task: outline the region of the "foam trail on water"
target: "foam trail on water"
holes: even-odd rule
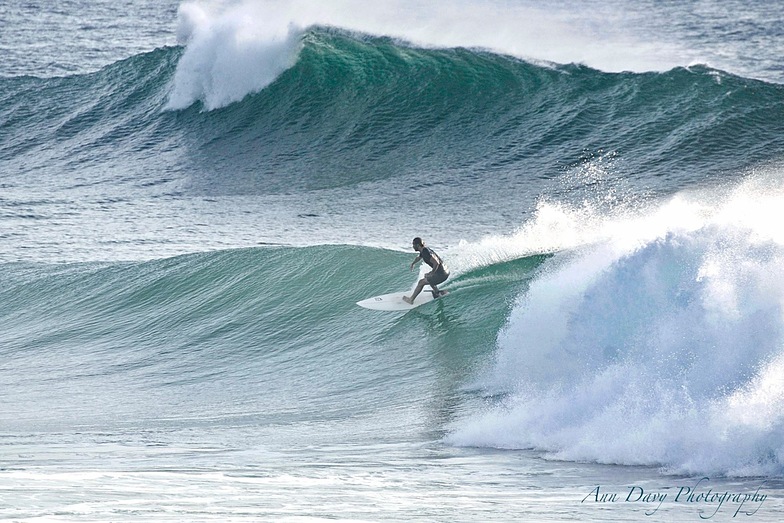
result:
[[[672,472],[742,475],[784,475],[784,279],[784,236],[778,226],[784,218],[784,191],[776,181],[780,173],[752,180],[725,195],[679,195],[657,209],[628,220],[628,227],[602,221],[595,241],[553,258],[512,310],[506,326],[498,336],[496,357],[481,385],[489,391],[507,393],[503,405],[460,422],[447,440],[458,445],[545,449],[555,458],[626,464],[662,465]]]

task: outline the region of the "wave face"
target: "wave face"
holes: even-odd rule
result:
[[[437,172],[468,173],[484,180],[498,176],[531,179],[530,172],[552,177],[554,169],[579,163],[587,152],[603,151],[609,142],[623,157],[615,172],[632,180],[644,171],[647,182],[660,176],[681,181],[684,185],[693,181],[691,173],[709,177],[717,169],[736,171],[749,155],[762,159],[773,156],[782,143],[782,87],[738,78],[704,68],[677,69],[661,74],[609,74],[578,66],[540,67],[508,57],[468,50],[426,50],[401,47],[391,40],[355,37],[327,29],[307,33],[296,65],[258,95],[228,109],[230,121],[254,121],[247,127],[235,125],[234,129],[241,137],[219,138],[218,146],[239,155],[244,166],[258,159],[263,170],[273,171],[278,183],[306,189],[358,183],[396,176]],[[280,172],[309,173],[306,187]],[[255,152],[235,147],[236,143],[257,143]]]
[[[103,264],[4,264],[0,282],[0,318],[5,326],[0,336],[0,353],[7,363],[0,372],[6,389],[16,400],[0,413],[4,431],[55,430],[65,425],[105,429],[137,424],[146,427],[181,427],[185,422],[214,428],[300,425],[302,442],[313,444],[318,436],[306,428],[313,423],[354,423],[355,437],[373,433],[378,441],[398,439],[429,428],[421,420],[408,427],[383,415],[390,409],[411,409],[426,404],[439,368],[456,372],[476,357],[477,344],[487,345],[486,331],[499,329],[506,311],[505,300],[527,280],[544,258],[533,256],[452,275],[453,303],[449,309],[436,308],[436,316],[380,314],[356,307],[357,293],[372,295],[410,285],[411,275],[402,270],[410,255],[364,247],[324,246],[305,248],[269,247],[193,254],[143,262]],[[436,334],[434,344],[421,344],[422,330]],[[390,429],[386,436],[377,427],[379,420]],[[456,342],[466,350],[449,352]],[[478,304],[485,308],[481,315],[473,310]],[[373,272],[360,270],[370,264]]]

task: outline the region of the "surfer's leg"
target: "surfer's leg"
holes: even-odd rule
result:
[[[426,275],[426,282],[431,288],[431,293],[434,299],[439,297],[443,293],[438,289],[437,285],[443,282],[446,278],[441,277],[440,272],[439,273]]]
[[[445,291],[441,291],[436,287],[448,279],[449,274],[445,270],[440,269],[437,273],[433,275],[428,279],[428,283],[432,289],[432,294],[434,298],[437,298],[444,294]]]
[[[410,298],[405,296],[404,295],[403,300],[407,303],[412,304],[418,295],[423,289],[428,280],[424,278],[419,281],[417,286]]]

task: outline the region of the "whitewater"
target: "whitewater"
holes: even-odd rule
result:
[[[781,520],[784,508],[784,195],[784,9],[771,2],[551,2],[460,0],[450,2],[166,1],[0,5],[0,357],[0,518],[12,521],[613,521]],[[421,236],[450,266],[449,296],[405,314],[370,311],[355,306],[363,298],[413,288],[425,270],[409,271],[414,236]]]

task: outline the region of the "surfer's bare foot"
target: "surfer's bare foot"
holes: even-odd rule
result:
[[[405,296],[403,296],[402,300],[409,304],[413,304],[413,302],[409,297]]]

